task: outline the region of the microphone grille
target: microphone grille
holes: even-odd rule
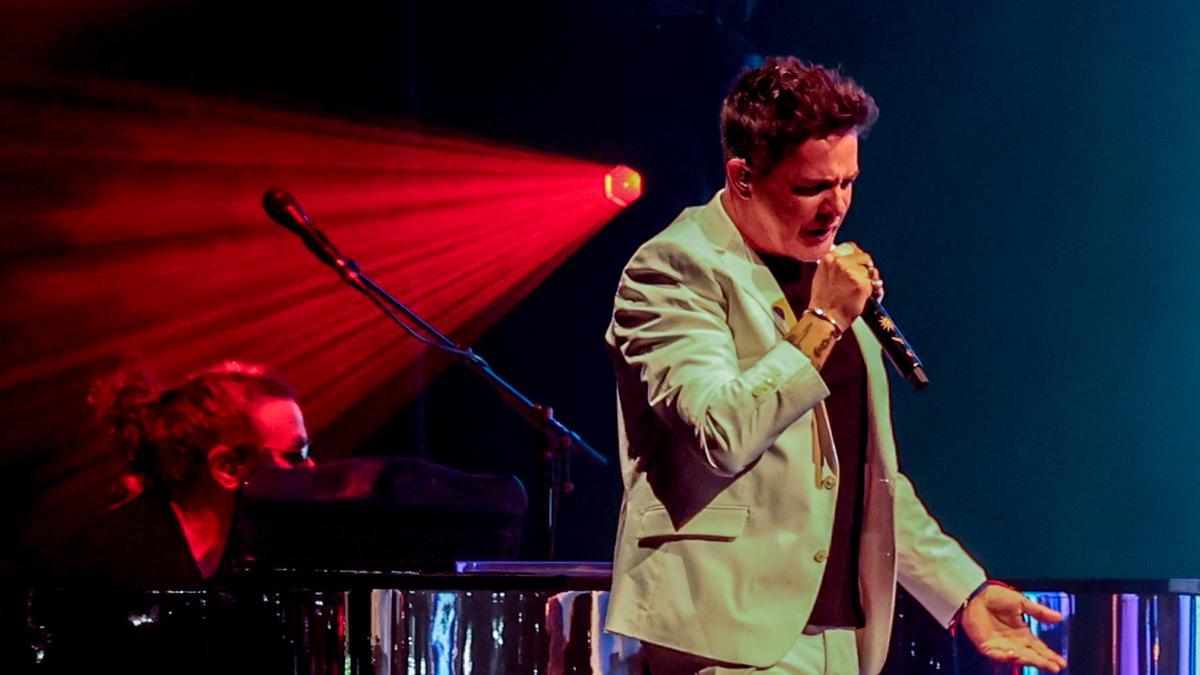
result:
[[[307,222],[307,216],[299,205],[292,193],[280,187],[272,187],[264,193],[262,202],[264,210],[270,218],[287,227],[293,228],[299,223]]]

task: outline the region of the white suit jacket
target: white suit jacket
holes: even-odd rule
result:
[[[625,492],[620,518],[607,627],[609,631],[722,661],[767,668],[782,658],[803,632],[820,586],[832,532],[839,467],[823,402],[829,391],[809,359],[783,337],[794,320],[773,274],[747,245],[722,206],[719,193],[706,206],[690,208],[637,251],[622,273],[607,339],[617,369],[621,463]],[[863,673],[879,672],[886,656],[897,579],[945,626],[985,573],[928,513],[898,468],[890,417],[889,391],[879,344],[861,318],[852,325],[867,367],[868,407],[864,516],[860,560],[860,592],[867,623],[858,633],[860,666]]]

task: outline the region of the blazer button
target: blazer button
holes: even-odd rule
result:
[[[837,482],[836,476],[827,476],[823,479],[821,484],[824,489],[828,490],[832,490],[836,486]]]
[[[762,384],[759,384],[754,387],[751,392],[753,397],[757,398],[763,395],[767,391],[767,387]]]
[[[826,561],[828,557],[828,551],[823,549],[816,552],[813,557],[813,560],[818,563],[822,563]]]

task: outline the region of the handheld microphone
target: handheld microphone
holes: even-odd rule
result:
[[[292,194],[281,188],[275,187],[266,191],[263,197],[263,207],[270,218],[300,236],[304,243],[320,260],[333,267],[343,276],[356,275],[358,269],[356,264],[344,256],[312,222]]]
[[[877,299],[873,297],[867,301],[862,314],[863,319],[881,344],[884,352],[898,372],[918,390],[923,389],[929,382],[924,369],[923,364],[888,313]]]
[[[872,297],[867,300],[861,316],[880,343],[884,352],[898,372],[918,390],[923,389],[929,382],[924,370],[923,364],[899,329],[894,321],[876,297]],[[851,244],[843,243],[834,248],[833,252],[839,256],[851,254],[854,248]]]

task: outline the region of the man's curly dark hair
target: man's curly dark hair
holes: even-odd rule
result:
[[[723,104],[721,115],[722,139],[726,160],[736,157],[743,158],[762,175],[767,174],[805,140],[849,133],[865,134],[878,118],[878,109],[873,98],[851,79],[839,71],[808,63],[789,56],[767,58],[760,67],[742,72],[736,79]]]

